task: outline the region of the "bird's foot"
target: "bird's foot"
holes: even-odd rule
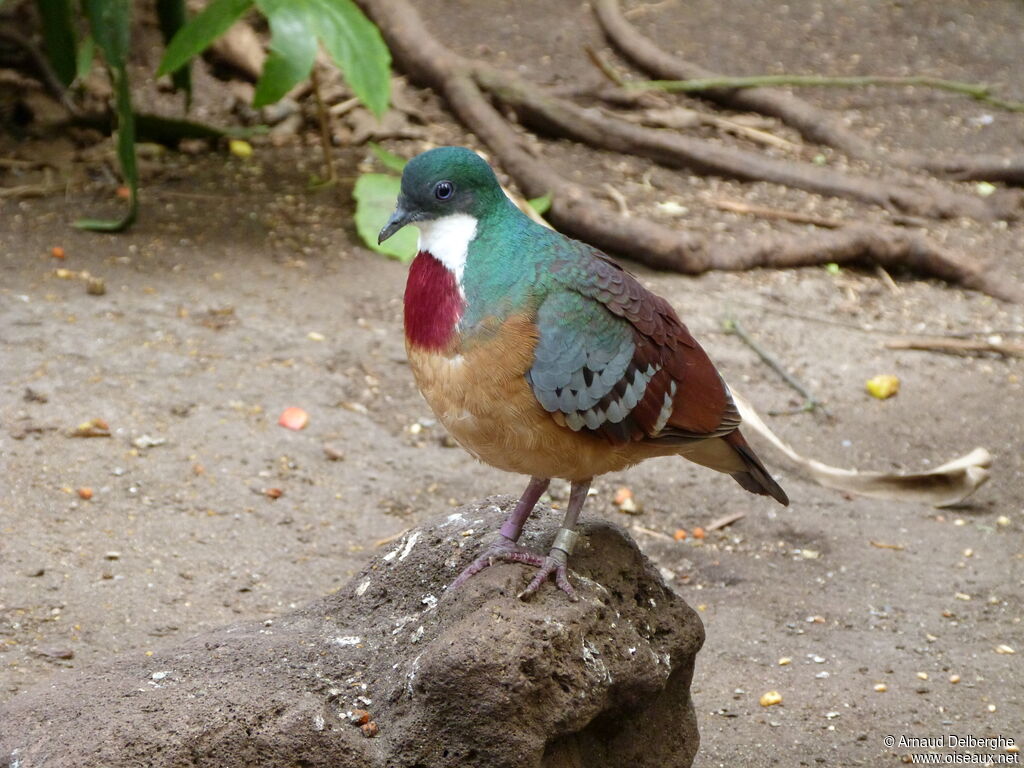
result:
[[[459,587],[470,578],[496,562],[513,562],[525,564],[540,568],[545,568],[546,559],[522,547],[506,536],[499,534],[498,539],[487,548],[484,553],[465,568],[450,586],[449,590]]]
[[[519,599],[525,600],[535,593],[549,577],[553,576],[556,586],[568,595],[569,599],[574,602],[579,599],[573,587],[568,578],[567,571],[568,554],[560,548],[552,548],[549,554],[539,566],[540,570],[526,588],[518,595]]]

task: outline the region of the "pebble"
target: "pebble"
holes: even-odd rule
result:
[[[759,704],[763,707],[767,707],[779,704],[782,702],[782,694],[774,690],[763,693],[759,700]]]
[[[887,691],[887,685],[884,683],[878,683],[874,685],[873,690],[879,693],[883,693]]]

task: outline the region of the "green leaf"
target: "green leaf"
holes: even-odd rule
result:
[[[314,25],[309,16],[309,9],[304,2],[260,2],[259,7],[267,16],[271,31],[270,51],[254,95],[253,106],[258,108],[277,101],[297,84],[308,76],[312,68],[317,51],[317,39]]]
[[[396,258],[406,263],[415,256],[417,249],[417,233],[410,227],[406,227],[381,244],[377,243],[378,234],[387,221],[395,207],[400,189],[400,178],[387,174],[364,174],[358,178],[353,193],[356,204],[354,220],[358,234],[370,249]]]
[[[157,72],[158,76],[171,73],[179,69],[195,56],[202,52],[214,41],[228,30],[232,25],[252,4],[252,0],[213,0],[205,9],[181,28],[169,43]]]
[[[156,8],[160,29],[165,45],[169,43],[175,35],[187,23],[187,12],[184,0],[156,0]],[[183,65],[172,73],[172,82],[175,89],[185,93],[186,112],[191,104],[192,90],[190,61]]]
[[[373,141],[367,143],[370,148],[384,167],[398,173],[402,173],[408,161],[404,158],[389,151]]]
[[[88,75],[91,70],[95,54],[95,41],[91,34],[85,36],[80,43],[76,55],[76,78],[81,81]]]
[[[43,28],[44,47],[55,73],[65,86],[69,86],[76,76],[76,36],[74,26],[75,16],[71,0],[36,0]]]
[[[552,192],[549,192],[542,196],[528,200],[527,203],[536,213],[542,216],[550,210],[553,198]]]
[[[390,95],[390,53],[378,29],[359,9],[351,0],[308,0],[320,9],[319,22],[319,33],[327,51],[341,71],[356,96],[379,118],[387,111]]]
[[[257,5],[270,20],[285,6],[303,12],[334,62],[339,67],[356,96],[379,117],[387,110],[390,92],[390,53],[377,28],[351,0],[257,0]]]
[[[83,6],[96,42],[106,60],[114,86],[115,102],[115,111],[117,115],[117,145],[116,152],[124,179],[130,190],[129,210],[120,220],[103,220],[87,219],[74,222],[77,227],[91,230],[115,232],[124,230],[134,222],[138,208],[138,176],[135,149],[135,128],[127,66],[130,43],[131,17],[131,0],[84,0]]]

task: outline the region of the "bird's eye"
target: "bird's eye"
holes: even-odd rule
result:
[[[454,185],[449,181],[439,181],[434,188],[435,197],[439,200],[444,201],[448,200],[454,195]]]

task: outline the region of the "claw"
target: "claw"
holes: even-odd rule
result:
[[[449,590],[457,588],[473,576],[498,562],[517,562],[541,568],[545,565],[545,559],[527,550],[503,535],[499,534],[498,540],[491,544],[484,553],[467,566],[451,584]]]
[[[569,580],[567,570],[567,555],[562,550],[552,549],[549,555],[540,566],[540,570],[526,588],[516,596],[522,601],[535,594],[538,590],[549,577],[553,576],[556,586],[567,595],[570,600],[574,602],[579,600],[575,590]]]

